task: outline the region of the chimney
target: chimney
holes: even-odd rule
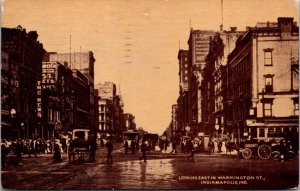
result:
[[[64,62],[64,65],[67,69],[68,67],[68,62]]]
[[[237,27],[230,27],[230,32],[236,32],[237,31]]]
[[[288,38],[290,37],[292,33],[293,19],[294,18],[288,17],[279,17],[278,20],[278,26],[281,33],[281,37],[284,38]]]
[[[37,41],[38,36],[37,31],[31,31],[28,33],[28,37],[36,41]]]

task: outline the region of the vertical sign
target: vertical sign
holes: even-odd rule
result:
[[[41,98],[42,100],[41,95],[41,89],[42,89],[41,85],[41,81],[39,79],[37,82],[37,116],[41,118],[42,116],[42,103]]]
[[[43,62],[42,69],[42,85],[43,89],[47,89],[54,90],[56,89],[55,86],[57,78],[56,75],[57,67],[57,63],[55,62]]]

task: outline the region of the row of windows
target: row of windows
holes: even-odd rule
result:
[[[99,126],[99,130],[110,130],[110,126],[105,125],[107,124],[101,123]]]
[[[48,121],[60,121],[60,111],[52,109],[53,108],[48,108]]]
[[[266,117],[272,117],[272,103],[264,103],[263,106],[263,116]],[[294,103],[294,114],[295,116],[299,116],[299,103]]]
[[[250,64],[250,59],[249,55],[248,55],[235,66],[232,68],[229,74],[229,75],[233,77],[231,80],[234,82],[238,82],[242,80],[246,80],[245,79],[252,74],[250,74],[251,69]],[[244,74],[248,74],[248,76],[247,75]]]
[[[285,128],[279,127],[275,127],[273,128],[268,128],[267,137],[271,137],[269,138],[276,137],[284,137],[286,135],[293,135],[297,136],[298,135],[298,131],[297,128],[291,128],[293,127]],[[258,137],[265,137],[265,134],[266,128],[262,128],[256,129],[258,128],[252,128],[251,131],[251,136],[253,137],[257,137],[257,132],[258,134]],[[258,132],[257,131],[258,129]]]

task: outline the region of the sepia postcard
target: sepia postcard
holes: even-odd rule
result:
[[[1,6],[1,188],[5,190],[210,190],[290,190],[299,189],[299,1],[293,0],[86,0],[2,0]]]

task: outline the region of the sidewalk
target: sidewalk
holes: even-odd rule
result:
[[[5,167],[1,169],[3,169],[8,170],[14,168],[15,168],[18,166],[30,166],[34,164],[36,166],[47,164],[50,164],[54,162],[53,159],[53,154],[49,153],[49,154],[42,153],[44,154],[37,154],[37,156],[36,157],[33,153],[29,158],[27,154],[22,155],[21,160],[19,164],[16,164],[16,155],[12,154],[14,153],[9,153],[7,157],[7,162]],[[65,153],[62,154],[63,160],[63,161],[67,161],[67,154]]]

